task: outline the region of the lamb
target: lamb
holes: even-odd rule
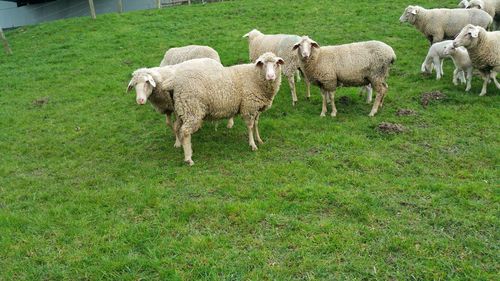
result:
[[[492,78],[498,90],[500,88],[500,84],[496,79],[497,72],[500,72],[500,31],[492,32],[488,32],[482,27],[469,24],[470,25],[465,26],[457,37],[453,42],[453,47],[458,47],[462,46],[466,48],[469,54],[473,67],[479,70],[484,81],[480,96],[486,95],[487,91],[487,85]]]
[[[200,129],[204,120],[215,120],[223,118],[230,118],[240,114],[247,125],[249,140],[249,144],[253,151],[258,149],[255,138],[259,144],[263,143],[259,133],[258,126],[260,114],[272,106],[273,100],[278,91],[281,84],[281,67],[284,63],[283,59],[271,53],[265,53],[258,58],[255,63],[225,67],[213,60],[205,59],[203,67],[188,65],[180,65],[175,70],[167,88],[173,90],[173,98],[175,105],[176,122],[174,124],[174,128],[184,150],[184,160],[188,165],[193,165],[192,154],[191,135]]]
[[[188,60],[200,58],[210,58],[215,60],[220,63],[221,61],[219,55],[216,50],[208,46],[192,45],[187,45],[189,46],[178,47],[167,50],[162,61],[161,60],[160,66],[175,65],[183,62]],[[230,118],[228,121],[227,128],[232,128],[234,125],[234,119]],[[171,126],[171,116],[167,113],[166,120],[167,126]]]
[[[431,45],[435,43],[440,42],[446,39],[454,39],[464,26],[468,24],[472,24],[487,28],[493,21],[492,17],[482,10],[474,9],[426,9],[419,6],[408,6],[400,18],[400,23],[408,22],[414,26],[427,37]]]
[[[463,5],[468,9],[474,8],[483,10],[493,17],[494,21],[493,22],[493,30],[497,29],[499,26],[497,22],[500,21],[500,0],[475,0],[467,1],[465,0],[460,3]]]
[[[215,60],[221,62],[220,58],[216,50],[212,48],[207,46],[193,45],[189,45],[183,47],[171,48],[167,50],[162,61],[161,60],[160,66],[173,65],[189,60],[193,59],[202,58],[210,58]]]
[[[396,56],[392,48],[383,42],[377,41],[372,41],[333,46],[320,47],[318,43],[311,39],[307,36],[303,36],[300,41],[293,46],[293,50],[296,50],[301,63],[300,67],[303,71],[306,78],[314,84],[320,87],[323,98],[322,111],[320,116],[324,117],[327,111],[326,105],[328,96],[331,98],[331,116],[335,117],[337,113],[334,100],[336,88],[340,86],[366,86],[370,84],[377,93],[375,101],[369,116],[374,116],[382,105],[388,88],[386,81],[389,73],[389,67],[396,61]]]
[[[256,29],[254,29],[242,37],[244,38],[248,38],[249,44],[249,53],[250,61],[254,62],[263,54],[267,52],[272,52],[283,59],[286,63],[283,66],[283,74],[287,77],[291,91],[292,100],[292,104],[294,107],[298,100],[296,93],[296,88],[294,76],[297,72],[298,81],[300,78],[300,74],[298,73],[300,64],[297,56],[292,50],[293,45],[300,41],[300,37],[296,35],[279,34],[273,35],[266,35]],[[307,93],[306,98],[310,99],[310,83],[305,79]]]
[[[439,81],[444,73],[443,70],[443,65],[444,59],[451,56],[444,54],[444,50],[446,46],[452,44],[453,40],[448,40],[440,42],[434,44],[429,48],[428,53],[424,61],[421,66],[421,73],[432,73],[433,67],[436,71],[436,79]]]
[[[459,78],[463,84],[466,79],[466,91],[469,91],[471,87],[472,75],[473,70],[472,63],[469,56],[466,48],[462,47],[455,48],[452,42],[445,47],[444,54],[452,57],[455,67],[453,78],[453,84],[458,85]]]

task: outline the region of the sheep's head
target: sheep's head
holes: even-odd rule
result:
[[[469,1],[467,0],[462,0],[458,5],[459,8],[467,8],[468,4],[469,6]]]
[[[281,74],[281,67],[284,63],[283,59],[270,52],[267,52],[262,55],[256,60],[255,64],[267,81],[275,81]]]
[[[421,10],[422,8],[418,6],[411,6],[411,5],[407,7],[402,15],[399,20],[400,22],[401,23],[408,22],[412,24],[415,22],[416,17]]]
[[[479,26],[475,26],[471,24],[468,24],[468,25],[464,27],[454,40],[453,42],[453,46],[456,47],[463,46],[467,48],[468,47],[472,46],[476,43],[480,33],[483,28]]]
[[[135,71],[132,75],[133,76],[129,83],[127,88],[127,92],[130,92],[134,87],[136,90],[136,102],[140,105],[144,105],[152,93],[154,88],[156,87],[156,83],[153,77],[146,68],[142,68],[144,69],[139,69]]]
[[[254,29],[252,30],[246,34],[241,37],[245,38],[249,38],[247,39],[251,40],[255,37],[263,34],[259,31],[260,30]]]
[[[300,41],[295,44],[292,49],[293,50],[297,50],[299,58],[302,60],[306,60],[310,59],[313,54],[315,49],[319,49],[320,47],[318,43],[311,39],[307,36],[303,36]]]
[[[454,46],[453,43],[451,43],[449,44],[444,47],[443,54],[447,56],[454,54],[457,48],[457,47]]]
[[[468,3],[465,7],[465,8],[470,9],[474,8],[484,10],[485,6],[485,5],[483,0],[472,0],[468,2]]]

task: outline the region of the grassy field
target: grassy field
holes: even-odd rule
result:
[[[429,44],[412,26],[399,24],[398,19],[409,1],[335,0],[267,1],[251,0],[98,16],[98,20],[76,18],[6,31],[15,55],[0,55],[0,280],[500,280],[500,225],[499,152],[500,106],[499,91],[491,83],[487,97],[479,97],[482,80],[475,76],[471,94],[451,83],[452,65],[447,61],[443,80],[418,73]],[[303,83],[299,83],[299,104],[293,108],[286,80],[271,109],[262,115],[260,126],[265,144],[255,153],[247,145],[246,128],[239,117],[232,131],[208,122],[193,138],[195,167],[184,165],[182,150],[174,149],[172,132],[164,126],[164,118],[148,106],[136,106],[135,95],[124,93],[132,71],[140,67],[158,65],[166,48],[188,44],[207,44],[218,50],[226,66],[248,61],[247,41],[240,37],[254,27],[266,33],[305,33],[324,45],[373,39],[385,41],[395,49],[398,59],[391,71],[390,87],[383,110],[373,119],[367,116],[371,108],[358,93],[358,89],[340,89],[337,94],[338,118],[320,118],[321,100],[317,87],[310,102],[305,99]],[[400,123],[408,129],[403,134],[384,134],[375,129],[382,122]],[[420,103],[421,93],[439,90],[448,96],[423,108]],[[428,7],[455,7],[457,0],[411,2]],[[418,111],[416,116],[397,117],[395,113],[402,108]]]

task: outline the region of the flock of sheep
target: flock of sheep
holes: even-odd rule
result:
[[[287,35],[283,34],[267,35],[255,29],[242,36],[248,38],[251,63],[226,67],[221,64],[218,53],[210,47],[193,45],[168,50],[159,67],[137,69],[133,73],[127,91],[136,90],[136,102],[142,105],[149,101],[158,112],[166,115],[166,122],[176,136],[175,147],[184,147],[184,162],[193,166],[191,135],[200,129],[204,120],[228,119],[228,128],[233,127],[235,115],[241,115],[248,129],[249,146],[255,151],[262,142],[258,127],[260,114],[272,106],[273,100],[280,88],[282,72],[287,78],[290,86],[293,106],[297,101],[295,78],[303,77],[307,87],[307,97],[310,98],[310,84],[319,86],[323,98],[321,116],[326,116],[328,101],[331,105],[331,116],[335,117],[337,113],[334,99],[337,87],[360,87],[367,95],[367,102],[371,103],[373,89],[376,96],[369,116],[374,116],[382,106],[388,88],[387,81],[390,66],[396,61],[396,56],[391,46],[379,41],[371,41],[331,46],[322,46],[307,36]],[[466,83],[469,91],[473,68],[478,69],[484,80],[481,96],[486,94],[486,86],[492,80],[500,90],[500,84],[496,79],[496,73],[500,71],[500,32],[490,32],[485,29],[494,25],[492,20],[500,15],[500,0],[464,0],[459,3],[464,9],[427,9],[417,6],[408,6],[399,20],[413,25],[426,36],[432,45],[422,67],[422,71],[430,72],[435,68],[438,79],[442,76],[442,59],[451,56],[456,66],[453,81],[457,85],[459,80]],[[172,113],[176,119],[172,123]]]

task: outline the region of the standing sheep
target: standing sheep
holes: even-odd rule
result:
[[[452,44],[453,40],[448,40],[436,43],[435,43],[429,48],[428,53],[421,67],[421,73],[432,73],[433,67],[436,71],[436,80],[440,80],[443,74],[443,65],[444,59],[451,56],[445,54],[444,51],[445,47]]]
[[[208,58],[213,59],[220,63],[221,61],[219,55],[216,50],[208,46],[194,45],[190,45],[182,47],[171,48],[167,50],[162,61],[161,60],[160,66],[175,65],[189,60],[201,58]],[[228,121],[227,128],[232,128],[234,124],[234,119],[231,117]],[[167,114],[166,119],[167,126],[171,126],[171,116]]]
[[[390,65],[395,62],[396,56],[392,48],[383,42],[375,41],[364,42],[333,46],[320,47],[318,43],[304,35],[299,42],[293,46],[293,50],[297,51],[301,64],[301,68],[304,72],[306,78],[314,84],[320,87],[323,98],[322,111],[320,116],[324,117],[327,111],[326,103],[328,96],[331,96],[331,116],[335,117],[337,113],[334,100],[337,87],[342,86],[350,87],[355,86],[366,86],[370,84],[377,93],[375,101],[369,116],[374,116],[382,105],[388,86],[386,82],[389,72]]]
[[[479,70],[484,81],[480,96],[486,95],[487,91],[487,85],[492,78],[498,90],[500,88],[500,84],[496,79],[497,72],[500,72],[500,31],[492,32],[488,32],[480,26],[468,25],[462,29],[462,30],[455,40],[453,42],[454,47],[458,47],[462,46],[466,48],[469,54],[473,67]]]
[[[419,6],[408,6],[400,18],[400,23],[408,22],[416,27],[419,31],[423,33],[429,41],[431,45],[446,39],[454,39],[464,26],[471,24],[478,25],[487,28],[492,22],[492,17],[482,10],[472,9],[426,9]]]
[[[465,8],[469,9],[474,8],[483,10],[493,17],[494,21],[493,22],[493,30],[497,29],[499,26],[498,21],[500,21],[500,0],[469,0],[471,1],[463,0],[465,1],[460,2],[459,6],[463,6]]]
[[[459,78],[464,84],[466,82],[466,91],[469,91],[471,87],[472,76],[473,72],[473,68],[472,63],[469,56],[466,48],[462,47],[455,48],[452,42],[445,47],[444,54],[452,57],[455,67],[453,78],[453,83],[458,86],[458,82]]]
[[[176,69],[170,84],[167,88],[174,90],[173,98],[175,103],[176,122],[174,128],[182,143],[185,156],[185,162],[190,165],[194,164],[192,159],[191,135],[200,129],[204,120],[214,120],[233,117],[240,114],[248,127],[249,143],[253,151],[257,150],[255,139],[259,143],[263,143],[259,133],[258,126],[260,114],[270,108],[281,84],[281,67],[284,63],[283,59],[271,53],[265,53],[258,58],[255,63],[225,67],[212,60],[206,60],[204,67],[194,67],[190,65],[181,66]]]
[[[273,35],[266,35],[256,29],[254,29],[242,37],[244,38],[248,38],[249,44],[249,53],[250,61],[254,62],[263,54],[267,52],[272,52],[283,59],[285,63],[283,66],[283,74],[287,77],[291,91],[292,103],[294,107],[297,102],[296,88],[294,76],[297,73],[298,78],[300,79],[299,69],[300,65],[299,60],[292,48],[296,43],[300,41],[300,36],[294,35],[279,34]],[[307,98],[310,99],[310,83],[305,78],[307,93]]]

